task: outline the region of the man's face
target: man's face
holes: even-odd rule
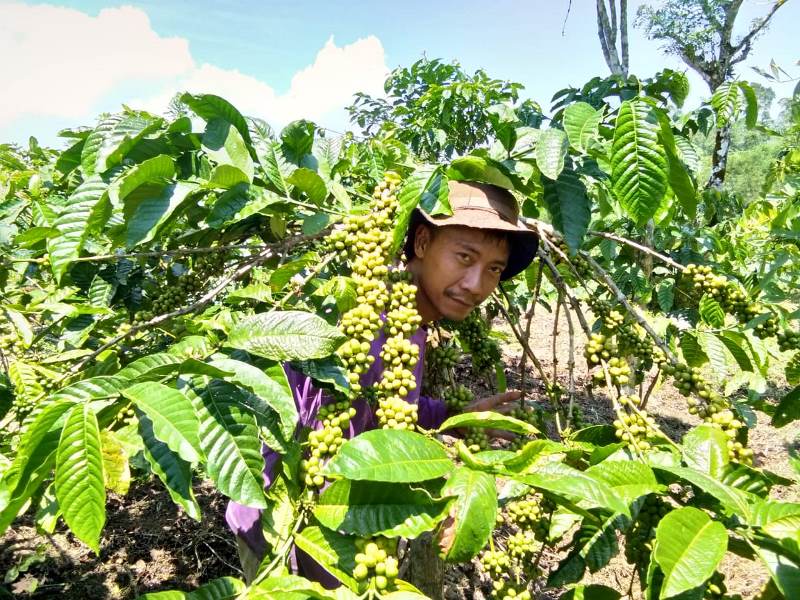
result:
[[[413,268],[419,289],[417,298],[418,309],[426,322],[443,317],[454,320],[462,320],[495,290],[509,257],[509,245],[506,239],[494,237],[482,230],[460,226],[447,226],[438,228],[434,236],[432,227],[421,225],[415,236],[415,259]]]

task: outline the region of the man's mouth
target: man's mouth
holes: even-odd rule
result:
[[[474,305],[474,303],[464,299],[452,296],[450,296],[450,299],[466,308],[472,308]]]

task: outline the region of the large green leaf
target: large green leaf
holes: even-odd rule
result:
[[[300,360],[325,357],[333,353],[345,339],[340,331],[315,314],[298,311],[273,311],[244,317],[230,330],[227,345],[273,360]]]
[[[654,470],[667,472],[694,485],[702,491],[714,497],[730,512],[735,513],[745,518],[749,516],[750,510],[746,495],[739,490],[723,484],[705,473],[691,468],[677,466],[653,465]]]
[[[287,180],[292,171],[292,165],[286,161],[281,152],[281,144],[277,142],[266,143],[257,147],[258,158],[270,183],[272,183],[279,194],[288,195],[291,187]]]
[[[567,591],[561,598],[563,600],[620,600],[621,593],[611,588],[598,584],[593,584],[585,585],[581,584],[574,587]]]
[[[542,131],[537,143],[535,156],[537,165],[541,173],[551,180],[556,180],[560,174],[564,167],[565,159],[569,144],[566,133],[562,130],[554,128],[550,128]]]
[[[452,521],[447,523],[444,536],[447,540],[444,557],[449,561],[460,562],[471,560],[486,544],[495,525],[490,515],[496,515],[498,504],[496,486],[494,476],[462,466],[454,471],[442,490],[442,495],[455,497],[450,513]]]
[[[193,398],[193,403],[200,422],[199,432],[201,449],[206,457],[206,471],[222,493],[238,503],[253,507],[266,508],[267,504],[264,496],[262,471],[264,467],[258,428],[255,418],[244,406],[241,396],[243,392],[234,386],[223,381],[212,381]]]
[[[98,554],[100,534],[105,522],[105,502],[106,498],[100,434],[96,416],[88,404],[80,404],[72,408],[65,421],[58,446],[55,471],[55,492],[64,520],[74,534]]]
[[[738,115],[741,105],[740,90],[737,82],[726,82],[717,87],[712,96],[711,103],[716,115],[716,125],[719,129],[732,123]]]
[[[616,513],[629,514],[628,506],[610,486],[601,479],[585,473],[561,463],[550,463],[542,466],[534,472],[525,474],[513,474],[514,479],[542,490],[565,496],[576,501],[583,501],[592,506],[608,509]]]
[[[745,337],[741,334],[737,332],[724,332],[716,334],[725,346],[730,354],[735,360],[741,370],[749,372],[753,372],[753,365],[745,349],[746,341]]]
[[[614,193],[627,214],[641,226],[656,214],[666,193],[668,172],[666,154],[658,138],[660,126],[655,107],[641,100],[631,100],[622,103],[617,117],[610,159],[612,168],[611,182]]]
[[[355,545],[356,538],[352,536],[344,536],[328,529],[314,526],[305,528],[294,537],[296,545],[343,583],[353,589],[358,589],[358,583],[352,576],[355,565],[355,556],[358,551]]]
[[[580,152],[586,152],[591,141],[597,136],[599,129],[599,125],[603,118],[604,114],[604,109],[595,110],[595,108],[589,104],[584,102],[577,102],[570,105],[565,109],[563,119],[563,125],[571,145]]]
[[[114,124],[112,128],[103,135],[95,157],[94,172],[101,173],[121,163],[126,156],[143,137],[160,128],[163,124],[163,119],[143,115],[142,113],[124,115]]]
[[[750,544],[768,569],[773,581],[786,600],[797,600],[800,587],[800,564],[794,556],[790,556],[788,551],[773,540],[765,539],[758,539]]]
[[[334,458],[328,463],[326,470],[329,474],[338,475],[349,479],[394,482],[416,482],[441,477],[452,470],[453,464],[442,445],[418,433],[402,430],[387,430],[381,429],[368,431],[345,443]]]
[[[199,424],[190,400],[177,389],[155,382],[142,382],[123,390],[122,394],[144,412],[152,422],[155,437],[164,443],[186,461],[192,463],[200,462],[201,457],[198,433]]]
[[[728,438],[722,430],[709,424],[704,424],[692,429],[684,435],[682,442],[684,458],[688,466],[716,478],[720,477],[729,461],[729,455],[727,447]]]
[[[100,227],[108,216],[108,212],[104,209],[104,205],[107,201],[107,184],[98,177],[93,177],[83,181],[67,200],[63,211],[52,226],[59,231],[59,235],[49,238],[47,243],[52,271],[57,281],[61,281],[71,262],[79,256],[86,240],[91,231]]]
[[[181,363],[185,360],[183,357],[164,352],[146,355],[134,361],[116,373],[115,377],[132,382],[142,380],[146,378],[159,378],[177,372]]]
[[[206,128],[202,137],[202,148],[217,165],[234,167],[246,176],[247,182],[251,182],[254,174],[254,165],[245,139],[235,126],[225,119],[219,118],[213,118],[207,122]]]
[[[85,141],[82,147],[81,154],[81,165],[85,179],[93,176],[97,171],[97,160],[99,152],[105,138],[110,135],[116,125],[123,120],[123,115],[109,115],[102,118],[95,129],[90,132]]]
[[[800,386],[797,386],[782,397],[778,405],[772,418],[772,425],[776,427],[782,427],[793,421],[800,419]]]
[[[398,208],[393,231],[393,250],[398,250],[405,240],[411,215],[414,209],[419,207],[431,215],[449,215],[453,213],[449,201],[448,177],[440,165],[439,167],[423,167],[418,169],[404,181],[398,197]]]
[[[115,179],[109,187],[109,198],[115,207],[120,206],[123,200],[134,190],[140,186],[149,183],[164,184],[175,175],[175,161],[170,155],[162,154],[146,160],[134,166]]]
[[[661,124],[660,139],[666,154],[668,167],[668,178],[671,189],[679,201],[686,215],[691,219],[695,219],[697,202],[697,192],[695,184],[686,166],[680,157],[676,137],[672,129],[672,124],[665,113],[658,110],[657,114]],[[690,149],[690,143],[686,142]]]
[[[556,181],[544,180],[543,185],[544,190],[543,199],[552,219],[553,225],[562,233],[567,244],[572,251],[576,251],[581,245],[588,228],[591,217],[591,201],[583,183],[573,169],[567,168],[560,173]]]
[[[358,596],[345,587],[340,587],[333,590],[326,589],[317,583],[296,575],[283,575],[281,576],[271,577],[257,584],[249,589],[245,600],[358,600]],[[389,600],[391,594],[381,596]]]
[[[738,85],[745,100],[745,116],[746,126],[749,128],[753,128],[757,125],[759,109],[757,96],[754,89],[748,82],[740,81]]]
[[[451,179],[461,181],[473,181],[495,185],[510,190],[514,190],[514,184],[500,164],[491,159],[479,156],[471,155],[453,160],[447,170],[447,176]]]
[[[222,358],[211,361],[211,365],[233,374],[224,378],[225,380],[246,388],[259,398],[269,407],[277,413],[281,421],[281,430],[285,439],[289,439],[297,426],[298,415],[294,399],[283,369],[281,365],[276,365],[264,370],[249,364],[232,359]]]
[[[632,461],[622,461],[606,460],[590,467],[584,472],[592,477],[602,481],[612,488],[612,489],[627,506],[639,497],[662,490],[651,468],[643,463]]]
[[[281,141],[281,148],[285,157],[290,161],[297,165],[301,164],[305,156],[311,153],[315,137],[316,127],[313,123],[302,119],[291,122],[282,130],[280,135]]]
[[[182,507],[190,517],[198,521],[201,519],[201,511],[193,493],[191,484],[192,476],[191,464],[183,460],[164,443],[157,439],[153,431],[153,424],[144,412],[138,411],[138,428],[144,444],[143,453],[153,472],[163,483],[174,502]]]
[[[795,352],[789,360],[785,368],[785,374],[787,382],[791,385],[797,385],[800,381],[800,352]]]
[[[727,550],[727,532],[723,524],[712,520],[705,512],[693,507],[683,507],[672,511],[662,518],[656,531],[657,543],[654,550],[654,557],[664,574],[664,580],[659,598],[670,598],[699,586],[711,576]]]
[[[129,211],[126,204],[126,244],[128,248],[132,248],[139,244],[148,242],[154,238],[165,224],[174,216],[177,210],[186,201],[188,196],[199,188],[197,184],[189,182],[180,182],[163,186],[141,186],[127,197],[129,202],[133,196],[137,196]]]
[[[341,480],[335,482],[322,493],[314,510],[314,515],[320,523],[330,529],[360,536],[380,535],[391,537],[415,538],[424,532],[429,531],[443,518],[448,501],[434,500],[425,490],[415,490],[404,484]]]
[[[464,427],[499,429],[516,433],[533,435],[539,433],[538,429],[526,422],[506,415],[490,411],[484,412],[468,412],[455,415],[449,418],[439,427],[437,431],[444,431],[450,429]]]
[[[288,178],[287,182],[295,186],[296,188],[305,193],[311,202],[319,205],[327,198],[328,194],[327,186],[321,176],[310,169],[304,167],[296,169]]]
[[[680,346],[684,359],[689,366],[698,367],[708,362],[708,357],[703,350],[694,331],[685,330],[681,335],[680,340]]]
[[[699,301],[698,308],[701,318],[708,324],[713,327],[721,327],[724,323],[725,317],[725,313],[718,301],[708,294],[704,294]]]
[[[245,119],[238,110],[228,101],[218,96],[210,94],[193,95],[188,93],[182,95],[180,100],[190,108],[199,116],[205,120],[210,121],[216,119],[222,119],[233,125],[247,144],[251,143],[249,128]]]

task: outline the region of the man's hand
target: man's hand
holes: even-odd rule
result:
[[[480,399],[476,399],[471,402],[464,408],[464,412],[477,412],[493,410],[500,413],[506,413],[511,411],[514,407],[510,403],[522,397],[522,392],[518,390],[515,390]]]

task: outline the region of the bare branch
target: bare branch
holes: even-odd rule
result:
[[[742,53],[742,57],[734,62],[739,62],[745,58],[749,52],[751,47],[751,43],[756,35],[762,31],[767,25],[778,9],[785,4],[786,0],[777,0],[773,5],[767,15],[747,34],[741,39],[737,45],[732,48],[733,54]]]
[[[627,245],[639,251],[652,256],[658,259],[676,269],[683,271],[685,267],[667,256],[657,252],[651,248],[615,234],[590,230],[588,233],[591,235],[608,239]]]

